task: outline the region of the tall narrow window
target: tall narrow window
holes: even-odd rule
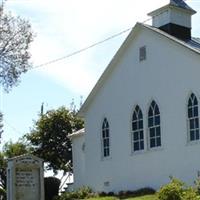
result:
[[[105,118],[102,125],[102,153],[103,157],[109,157],[110,155],[110,137],[109,128],[109,124],[106,118]]]
[[[153,100],[151,103],[148,113],[148,123],[149,139],[149,147],[152,148],[158,147],[161,146],[161,135],[160,118],[160,113],[159,108],[155,101]]]
[[[192,141],[198,140],[200,139],[199,134],[199,123],[198,106],[198,101],[195,95],[192,93],[190,96],[190,97],[188,101],[188,115],[189,131],[189,140]]]
[[[143,124],[143,117],[142,112],[139,106],[137,105],[135,108],[134,113],[133,111],[132,122],[132,137],[133,149],[134,153],[136,151],[144,150],[144,141]]]

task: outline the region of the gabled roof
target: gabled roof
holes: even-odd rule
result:
[[[137,23],[129,34],[128,36],[115,55],[103,73],[99,79],[89,95],[82,106],[78,114],[80,115],[78,116],[84,116],[84,114],[86,111],[89,105],[92,101],[99,90],[102,86],[104,82],[108,77],[110,73],[111,73],[115,66],[115,64],[125,50],[130,41],[131,41],[140,29],[147,29],[153,31],[153,32],[161,35],[182,46],[183,47],[188,49],[195,53],[199,54],[200,56],[200,39],[198,38],[193,38],[190,40],[184,41],[177,38],[157,28],[147,25],[141,23]]]
[[[35,156],[31,154],[22,154],[24,155],[15,156],[17,157],[8,158],[8,161],[17,160],[28,159],[26,158],[30,159],[30,158],[34,160],[36,160],[42,162],[43,162],[43,159]]]

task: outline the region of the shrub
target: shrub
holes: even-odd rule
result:
[[[53,200],[53,199],[56,195],[57,197],[59,192],[60,180],[58,178],[54,177],[45,177],[44,181],[45,193],[45,200]]]
[[[101,192],[97,194],[101,197],[104,197],[108,194],[105,192]]]
[[[182,198],[183,189],[184,183],[177,179],[173,178],[172,177],[170,183],[165,185],[166,186],[161,187],[158,193],[158,196],[159,200],[181,200]]]
[[[109,192],[108,191],[107,196],[114,196],[115,195],[114,192]]]
[[[183,200],[200,200],[200,198],[197,193],[197,190],[195,188],[189,187],[184,191],[182,197],[183,195]]]
[[[156,192],[153,188],[147,187],[146,188],[142,188],[135,191],[134,192],[135,195],[137,196],[141,196],[146,195],[155,194]]]
[[[89,187],[83,187],[75,191],[71,192],[66,192],[62,194],[59,198],[56,199],[59,200],[71,200],[84,199],[96,196]]]
[[[156,192],[155,190],[149,187],[145,187],[147,188],[143,188],[133,191],[120,191],[118,194],[118,196],[122,198],[129,197],[137,197],[151,194],[155,194]]]
[[[200,179],[199,178],[194,182],[195,184],[195,186],[198,194],[200,195]]]
[[[169,184],[167,184],[160,188],[160,189],[157,194],[158,194],[158,199],[161,200],[200,200],[200,198],[197,193],[197,189],[196,188],[188,187],[181,181],[177,179],[173,178],[171,178],[171,180]]]

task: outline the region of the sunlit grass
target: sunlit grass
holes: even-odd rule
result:
[[[123,200],[157,200],[156,195],[146,195],[144,196],[132,198],[127,198]],[[87,200],[119,200],[119,198],[115,197],[97,197],[95,198],[91,198]]]

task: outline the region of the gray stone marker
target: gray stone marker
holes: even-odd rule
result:
[[[39,158],[32,155],[22,155],[8,160],[7,175],[7,200],[44,200],[44,183],[43,160]]]

